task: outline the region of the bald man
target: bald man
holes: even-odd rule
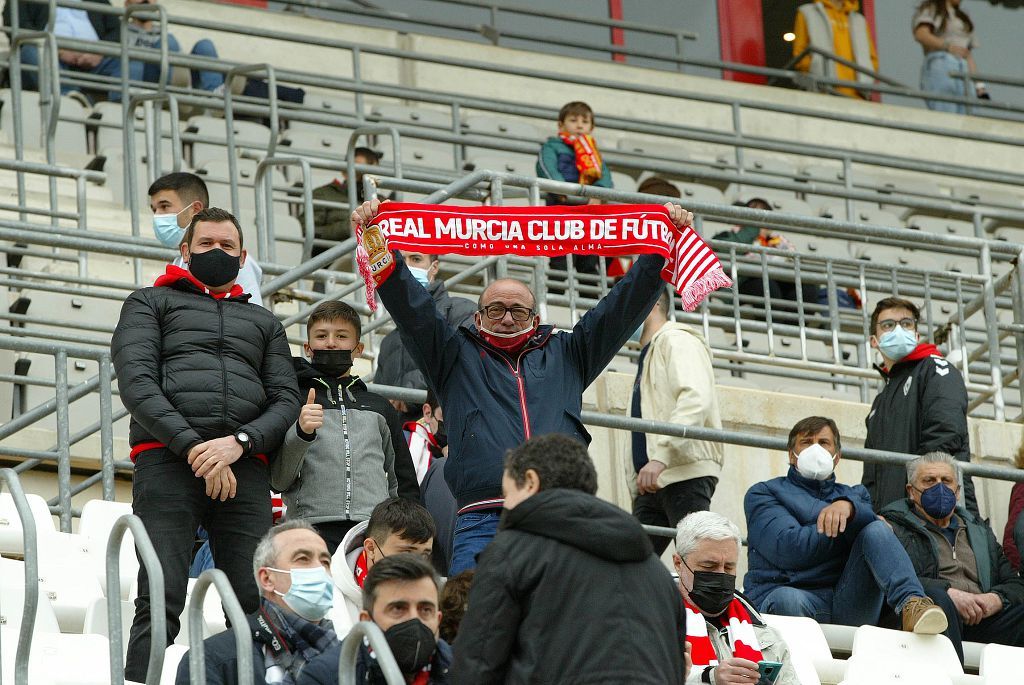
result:
[[[656,255],[642,255],[624,278],[568,332],[555,332],[552,325],[541,325],[534,294],[524,282],[508,279],[495,280],[482,292],[472,325],[452,327],[436,309],[431,298],[396,251],[396,267],[378,288],[379,298],[392,316],[402,340],[443,408],[449,453],[444,475],[458,504],[450,577],[475,566],[477,554],[494,538],[503,504],[502,481],[504,454],[534,435],[561,432],[589,445],[590,437],[581,420],[582,392],[595,380],[652,309],[664,284],[660,275],[665,259]],[[363,204],[352,213],[353,235],[357,224],[368,225],[379,209],[377,200]],[[680,227],[691,225],[692,215],[676,204],[667,204],[673,222]]]

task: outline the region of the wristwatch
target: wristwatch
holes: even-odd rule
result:
[[[249,434],[243,431],[239,431],[235,433],[234,438],[243,449],[243,455],[248,455],[252,449],[252,444]]]

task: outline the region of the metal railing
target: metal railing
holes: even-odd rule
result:
[[[406,681],[398,666],[396,661],[383,633],[375,623],[367,621],[361,621],[354,624],[342,643],[338,666],[338,685],[357,685],[355,669],[360,648],[365,640],[369,642],[369,646],[373,650],[376,662],[380,667],[387,685],[403,685]]]
[[[28,670],[35,622],[37,614],[39,597],[39,567],[36,523],[18,476],[11,468],[0,469],[0,475],[11,494],[23,530],[24,546],[24,579],[25,585],[23,605],[14,668],[14,682],[18,685],[28,685]]]
[[[253,685],[254,666],[253,661],[253,640],[247,619],[226,575],[220,570],[213,568],[205,571],[198,577],[189,600],[188,608],[190,685],[206,685],[205,653],[203,607],[206,595],[211,585],[215,586],[235,638],[237,684],[242,685]]]

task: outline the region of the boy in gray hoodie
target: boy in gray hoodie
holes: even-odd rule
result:
[[[305,404],[271,466],[271,486],[282,493],[287,518],[302,518],[310,521],[327,543],[332,555],[348,531],[359,522],[366,521],[377,503],[396,496],[419,502],[419,489],[398,414],[384,398],[368,391],[365,384],[356,376],[351,375],[352,359],[363,352],[359,314],[350,305],[335,301],[321,304],[311,314],[307,323],[307,341],[303,347],[311,362],[300,357],[293,360]]]

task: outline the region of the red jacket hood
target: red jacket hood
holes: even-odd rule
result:
[[[153,285],[156,287],[173,287],[182,281],[186,281],[203,293],[207,294],[216,299],[231,298],[239,298],[245,294],[241,286],[235,283],[229,292],[221,293],[213,293],[209,291],[208,287],[197,279],[187,270],[172,264],[168,264],[165,273],[157,278]]]

